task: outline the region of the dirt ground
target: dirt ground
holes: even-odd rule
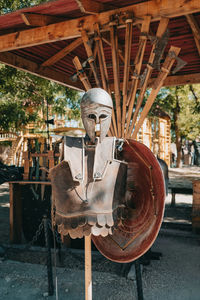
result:
[[[160,252],[162,255],[159,260],[151,260],[149,264],[143,262],[142,277],[144,299],[149,300],[180,300],[200,300],[200,236],[191,232],[191,224],[192,195],[176,195],[176,208],[170,209],[171,196],[170,192],[166,199],[166,208],[164,222],[163,224],[182,224],[187,225],[185,228],[162,226],[159,235],[152,248],[152,251]],[[9,201],[8,184],[1,184],[0,190],[0,299],[4,300],[25,300],[56,299],[55,291],[53,296],[48,296],[48,292],[47,269],[45,263],[46,253],[44,248],[34,247],[28,250],[24,248],[24,245],[13,245],[10,249],[9,240]],[[137,299],[137,292],[134,271],[134,266],[126,265],[119,264],[109,261],[97,252],[93,252],[93,261],[92,265],[93,271],[93,299],[98,300],[118,300]],[[53,268],[54,272],[54,284],[55,282],[55,273],[57,274],[58,290],[58,295],[57,299],[62,299],[76,300],[84,299],[84,250],[68,249],[63,246],[61,253],[61,262],[57,261],[58,268]],[[182,185],[191,187],[193,179],[200,179],[200,167],[194,167],[188,168],[184,167],[180,169],[170,169],[170,185]]]

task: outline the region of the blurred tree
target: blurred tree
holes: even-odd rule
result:
[[[80,120],[80,93],[76,91],[63,86],[56,83],[10,67],[0,64],[0,110],[1,114],[0,119],[0,126],[2,130],[9,130],[14,129],[19,130],[21,126],[25,125],[29,122],[35,121],[39,121],[44,123],[48,116],[48,113],[51,113],[51,118],[55,113],[65,115],[67,111],[67,120]],[[45,118],[41,119],[41,110]],[[52,109],[47,112],[50,107]]]
[[[3,14],[8,13],[14,11],[18,9],[22,9],[23,8],[32,6],[45,2],[49,2],[46,0],[0,0],[0,13]]]
[[[181,162],[182,150],[182,139],[191,140],[195,140],[200,134],[200,83],[195,85],[188,85],[172,87],[164,88],[161,89],[152,108],[151,113],[157,106],[169,114],[171,118],[171,127],[172,141],[176,142],[177,152],[177,167],[179,167]]]
[[[43,115],[48,116],[48,107],[51,106],[51,114],[57,113],[58,114],[66,114],[66,106],[68,109],[68,119],[80,119],[79,99],[80,97],[78,92],[58,84],[7,66],[0,64],[0,125],[1,129],[6,130],[14,129],[19,130],[24,125],[34,120],[41,121],[38,113],[42,108]],[[43,2],[49,2],[46,0],[0,0],[0,14],[3,14],[27,7],[37,5]]]

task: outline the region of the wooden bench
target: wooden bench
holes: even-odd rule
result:
[[[175,195],[177,194],[192,195],[193,193],[193,189],[188,187],[169,187],[169,189],[171,189],[172,196],[171,201],[171,207],[175,207]]]

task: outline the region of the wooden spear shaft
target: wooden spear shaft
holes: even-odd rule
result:
[[[76,57],[78,56],[74,57],[73,62],[76,69],[78,73],[78,75],[84,86],[87,92],[90,88],[91,90],[91,85],[89,81],[85,72],[83,72],[83,69],[80,61],[78,57]]]
[[[91,235],[89,236],[85,236],[85,300],[92,300],[92,263],[91,246]]]
[[[103,87],[110,95],[111,93],[109,85],[108,75],[105,57],[103,46],[102,37],[100,31],[99,24],[97,23],[94,24],[94,28],[96,35],[96,43],[97,51],[99,62],[100,70]],[[116,136],[117,136],[117,131],[116,120],[115,115],[113,110],[112,119],[112,121],[110,129],[111,129],[110,131],[111,135]]]
[[[161,71],[155,81],[150,94],[144,107],[139,120],[135,127],[134,131],[131,137],[131,138],[135,139],[139,130],[143,123],[157,95],[159,91],[163,84],[163,83],[171,69],[172,66],[175,60],[175,59],[171,54],[173,53],[177,57],[181,49],[180,48],[171,46],[169,50],[168,56],[166,58],[161,69]]]
[[[151,18],[150,16],[145,16],[142,24],[139,45],[137,53],[135,60],[135,68],[134,72],[135,74],[133,75],[132,84],[130,95],[127,105],[129,106],[128,108],[128,112],[126,126],[126,132],[125,137],[127,137],[129,129],[131,118],[133,111],[134,104],[139,81],[139,77],[142,65],[143,58],[146,45],[147,38],[148,37],[144,34],[149,32],[149,29]]]
[[[97,47],[97,51],[99,63],[101,76],[103,88],[108,92],[110,92],[108,84],[108,76],[106,62],[104,53],[102,40],[100,31],[99,24],[97,23],[94,24],[94,29],[96,34],[96,38],[95,39]]]
[[[82,38],[85,48],[86,52],[88,56],[88,61],[92,70],[96,83],[96,84],[99,88],[101,85],[99,80],[97,71],[94,58],[93,52],[91,48],[89,38],[86,31],[84,30],[81,31]]]
[[[123,100],[122,119],[122,137],[124,137],[125,125],[126,111],[127,95],[128,83],[129,79],[130,63],[131,46],[132,38],[133,22],[134,21],[130,18],[126,20],[126,26],[125,45],[125,54],[124,69],[123,88]]]
[[[110,33],[112,56],[113,69],[114,81],[115,100],[116,104],[116,108],[117,124],[117,137],[121,137],[121,113],[120,94],[119,74],[119,66],[118,47],[118,41],[117,34],[116,29],[117,31],[116,25],[113,21],[109,24],[110,28]]]
[[[127,137],[128,139],[132,133],[133,129],[134,126],[144,97],[144,95],[146,91],[149,79],[151,76],[153,68],[151,66],[154,60],[155,54],[154,49],[155,51],[155,43],[152,48],[151,52],[147,66],[147,71],[146,75],[145,80],[141,88],[140,93],[138,97],[136,106],[135,110],[131,124]],[[168,18],[163,17],[160,21],[157,31],[156,36],[157,38],[161,38],[162,36],[165,32],[167,28],[169,20]]]

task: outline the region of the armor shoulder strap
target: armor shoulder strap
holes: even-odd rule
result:
[[[83,139],[78,137],[71,137],[65,136],[64,139],[64,160],[68,162],[72,174],[73,180],[77,181],[81,181],[83,177],[83,166],[84,154]]]
[[[114,157],[116,146],[116,138],[114,137],[105,137],[102,142],[97,144],[95,152],[95,154],[94,173],[94,178],[99,180],[103,178],[107,170],[110,163],[114,161],[115,161]]]

